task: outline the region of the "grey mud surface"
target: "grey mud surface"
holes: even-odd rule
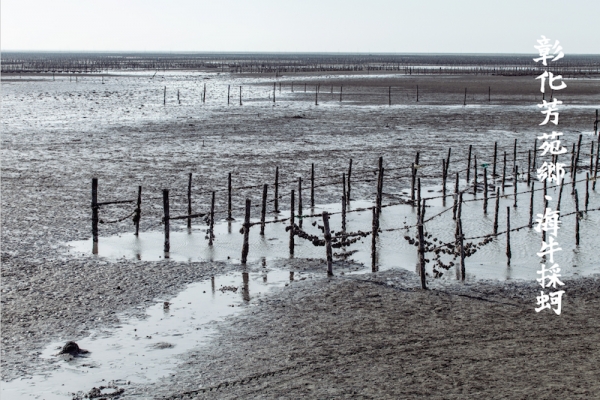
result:
[[[449,170],[460,169],[469,143],[488,156],[495,140],[509,152],[516,137],[529,149],[540,129],[534,94],[538,89],[533,78],[501,77],[455,78],[428,86],[431,108],[409,102],[416,79],[405,77],[394,83],[402,86],[403,105],[388,107],[377,102],[338,105],[323,98],[318,108],[299,96],[286,94],[275,108],[266,100],[273,79],[249,77],[232,76],[233,84],[250,82],[266,99],[227,108],[221,104],[199,105],[197,79],[165,76],[161,82],[108,78],[105,86],[91,79],[78,84],[52,81],[2,82],[2,381],[30,375],[46,367],[37,355],[51,340],[77,340],[93,329],[118,325],[117,313],[140,314],[159,297],[175,294],[187,284],[238,267],[226,264],[131,261],[110,262],[93,257],[71,255],[63,243],[90,237],[90,179],[100,178],[99,201],[133,198],[139,184],[144,187],[142,230],[160,229],[160,189],[171,188],[174,198],[185,193],[188,172],[194,172],[194,208],[206,210],[210,190],[225,188],[227,172],[233,172],[234,186],[259,185],[273,180],[275,165],[280,166],[282,182],[294,181],[299,174],[306,178],[312,162],[320,175],[339,176],[353,157],[356,174],[364,179],[353,186],[353,199],[374,198],[375,179],[369,177],[380,155],[387,169],[400,168],[385,190],[400,190],[408,185],[409,167],[416,151],[421,151],[424,177],[438,174],[440,159],[451,145],[458,160]],[[563,316],[533,312],[537,285],[526,283],[480,283],[469,286],[453,285],[420,292],[414,273],[391,271],[370,276],[341,276],[293,283],[280,293],[223,324],[214,344],[190,353],[177,373],[151,386],[127,388],[122,398],[201,397],[328,398],[332,397],[531,398],[599,398],[598,339],[599,284],[595,277],[568,281]],[[561,123],[571,131],[566,144],[576,141],[576,132],[591,132],[593,106],[567,111]],[[598,81],[573,81],[570,100],[592,105],[600,92]],[[190,88],[182,105],[162,105],[162,86]],[[254,188],[234,192],[235,217],[240,219],[242,200],[250,196],[257,205],[261,190]],[[101,235],[132,234],[131,220],[100,226]],[[481,106],[460,107],[464,84],[479,86],[479,97],[468,98]],[[485,101],[488,84],[502,88],[505,98],[488,108]],[[339,200],[339,188],[323,187],[316,193],[321,203]],[[114,220],[130,213],[132,207],[104,208],[102,216]],[[317,268],[312,263],[281,262],[285,268]],[[225,87],[231,79],[207,74],[210,81]],[[226,198],[217,194],[217,210],[224,210]],[[184,210],[184,202],[172,201],[173,212]],[[295,186],[284,183],[280,192],[287,193]]]

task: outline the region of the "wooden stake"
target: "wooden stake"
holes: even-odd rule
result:
[[[189,173],[188,188],[187,194],[188,204],[188,216],[192,214],[191,194],[192,182],[192,173]],[[187,218],[187,228],[191,230],[191,218]]]
[[[92,178],[92,200],[91,204],[92,212],[92,228],[93,242],[96,247],[98,242],[98,231],[99,213],[98,198],[97,200],[98,192],[98,178]]]
[[[375,272],[377,271],[376,254],[376,240],[378,233],[378,217],[377,208],[375,205],[372,210],[372,217],[373,215],[372,224],[372,244],[371,255],[372,267],[372,271]]]
[[[392,103],[391,102],[391,86],[389,86],[388,91],[388,104],[390,107]]]
[[[580,220],[579,205],[578,192],[576,188],[575,191],[574,196],[576,212],[575,215],[575,228],[576,246],[579,246],[580,242],[579,226],[580,224],[579,222]]]
[[[340,100],[338,101],[342,102],[342,95],[343,89],[343,85],[341,85],[340,88]]]
[[[170,249],[170,241],[169,212],[169,192],[167,189],[163,189],[163,199],[164,221],[164,253],[169,253]],[[165,259],[167,256],[165,254]]]
[[[531,150],[528,150],[528,167],[527,180],[527,184],[529,188],[531,181]]]
[[[163,105],[167,106],[166,105],[166,86],[164,87],[163,98]]]
[[[312,163],[311,166],[311,190],[310,194],[311,202],[311,208],[314,208],[314,181],[315,177],[314,172],[314,163]]]
[[[534,198],[535,186],[533,181],[531,184],[530,207],[529,208],[529,220],[528,224],[529,228],[532,228],[533,223],[534,205]]]
[[[442,159],[442,186],[443,200],[445,203],[446,197],[446,178],[447,180],[446,172],[446,168],[445,163],[446,163],[444,159]]]
[[[419,102],[419,87],[417,84],[416,91],[416,102]]]
[[[514,181],[514,205],[513,205],[516,209],[517,205],[517,201],[518,183],[518,177],[517,179],[518,173],[518,166],[515,166],[515,171],[514,169],[515,174]]]
[[[469,145],[468,157],[467,170],[467,183],[470,182],[470,175],[471,161],[472,149],[472,145]]]
[[[510,265],[511,257],[510,233],[510,207],[507,207],[507,228],[506,237],[507,241],[506,245],[507,265]]]
[[[228,173],[228,215],[227,219],[228,221],[232,221],[233,220],[232,215],[232,188],[231,173]]]
[[[415,188],[416,178],[417,168],[419,161],[419,152],[417,152],[415,158],[415,160],[412,166],[411,188],[411,201],[413,208],[415,204]]]
[[[241,264],[246,264],[249,251],[249,242],[250,220],[251,199],[246,199],[245,208],[245,216],[243,228],[243,235],[244,233],[242,252],[241,260]]]
[[[593,190],[595,191],[596,185],[596,183],[598,179],[598,174],[600,155],[600,135],[599,138],[599,142],[597,147],[598,151],[596,153],[596,158],[594,174],[594,179],[592,189]]]
[[[491,87],[488,87],[488,102],[491,102]]]
[[[464,99],[464,104],[462,105],[466,106],[467,94],[467,88],[465,88]]]
[[[209,220],[209,246],[213,246],[214,232],[214,219],[215,199],[215,192],[213,191],[211,195],[211,204]]]
[[[503,162],[503,166],[502,185],[502,193],[504,194],[505,189],[506,171],[507,155],[505,150],[504,152]]]
[[[476,198],[477,194],[477,183],[478,185],[477,178],[477,157],[478,156],[474,155],[474,182],[473,193]]]
[[[275,177],[274,204],[274,211],[275,213],[279,213],[278,201],[279,199],[278,193],[279,187],[279,169],[280,168],[276,167]]]
[[[499,208],[500,196],[500,192],[498,188],[496,190],[496,196],[495,211],[493,229],[493,235],[497,236],[498,232],[498,222]]]
[[[563,189],[564,182],[564,178],[563,180],[562,178],[559,191],[559,195],[557,203],[557,211],[560,211],[561,201]]]
[[[421,284],[422,289],[427,290],[426,282],[425,261],[424,236],[424,232],[423,219],[421,214],[419,212],[418,219],[418,227],[419,245],[418,249],[419,257],[419,272]],[[421,205],[421,201],[419,198],[419,209],[425,209],[425,200],[423,200],[423,205]]]
[[[348,205],[350,205],[351,182],[352,164],[352,159],[350,159],[349,164],[348,172],[347,185],[347,195],[346,200]]]
[[[345,233],[346,231],[346,207],[347,203],[346,200],[347,196],[346,187],[346,183],[345,174],[342,174],[343,193],[342,196],[342,232]]]
[[[298,218],[299,222],[298,224],[301,229],[302,227],[303,222],[302,213],[302,178],[298,176]]]
[[[242,86],[240,86],[239,89],[239,105],[242,106]]]
[[[315,105],[318,105],[318,86],[316,86],[315,91]]]
[[[457,234],[459,241],[460,268],[460,272],[461,280],[464,281],[466,277],[465,257],[464,240],[464,235],[462,223],[462,216],[461,218],[462,210],[462,199],[464,194],[460,193],[459,198],[459,207],[457,223]]]
[[[448,173],[450,164],[451,150],[453,149],[449,148],[446,160],[445,173],[447,177],[448,175]]]
[[[227,104],[229,107],[230,103],[230,85],[228,85],[227,100]]]
[[[454,196],[453,215],[453,219],[456,220],[457,209],[458,203],[459,183],[459,174],[457,171],[456,175],[455,184]]]
[[[276,103],[276,84],[274,81],[273,88],[273,103]]]
[[[488,200],[488,186],[487,173],[487,169],[485,166],[483,170],[484,182],[484,197],[483,208],[484,214],[487,214]]]
[[[517,140],[515,137],[514,141],[513,154],[513,171],[515,171],[517,159]],[[515,178],[516,180],[516,177]]]
[[[264,236],[265,227],[266,209],[267,197],[268,185],[264,183],[263,188],[262,200],[261,217],[261,223],[260,236]]]
[[[138,186],[138,193],[137,202],[134,221],[135,221],[135,236],[139,236],[139,228],[141,217],[141,200],[142,186]]]
[[[289,227],[290,231],[289,244],[289,248],[290,256],[294,256],[294,232],[295,218],[294,214],[295,202],[295,194],[294,190],[291,191],[291,195],[290,202],[291,200],[290,215],[290,223]]]
[[[586,173],[586,184],[585,203],[585,210],[586,214],[588,212],[589,200],[589,183],[590,177],[589,173]]]
[[[536,171],[536,167],[537,151],[537,137],[534,141],[533,157],[532,166],[532,170],[535,171]]]
[[[333,276],[332,268],[333,256],[332,258],[331,236],[329,224],[329,216],[327,212],[323,211],[322,215],[324,227],[324,235],[326,246],[327,268],[327,272],[328,276]]]
[[[497,169],[496,167],[497,163],[497,142],[495,142],[494,146],[493,165],[492,179],[495,180]]]

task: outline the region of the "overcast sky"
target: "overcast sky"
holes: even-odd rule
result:
[[[1,0],[1,50],[126,51],[200,51],[293,52],[500,53],[534,53],[535,40],[541,35],[560,40],[566,54],[584,53],[600,54],[600,0],[541,1],[537,0],[429,0],[413,1],[353,0],[105,0]]]

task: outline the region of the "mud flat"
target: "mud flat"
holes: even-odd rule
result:
[[[353,185],[353,199],[373,200],[376,176],[371,173],[381,155],[387,168],[406,168],[407,172],[417,150],[431,167],[423,168],[423,184],[437,185],[441,159],[450,145],[462,160],[466,149],[473,142],[481,160],[490,159],[494,142],[509,152],[516,137],[526,150],[540,133],[533,78],[494,77],[515,89],[513,103],[509,93],[499,103],[487,102],[485,78],[475,77],[482,92],[462,107],[462,81],[434,96],[434,83],[430,87],[431,104],[410,102],[415,81],[407,82],[403,103],[386,106],[386,82],[375,85],[363,77],[356,92],[367,93],[342,104],[322,98],[316,107],[310,94],[283,93],[274,105],[269,98],[274,78],[207,73],[166,73],[154,80],[150,74],[84,78],[76,83],[63,79],[2,83],[2,381],[11,381],[51,372],[57,365],[39,356],[48,345],[62,340],[81,340],[97,329],[116,329],[124,315],[143,317],[146,309],[175,295],[192,283],[241,268],[228,262],[197,262],[114,260],[73,253],[66,243],[90,238],[90,178],[99,177],[102,201],[135,197],[138,184],[144,187],[141,232],[160,230],[162,211],[159,198],[162,188],[171,188],[174,196],[185,196],[188,172],[193,172],[194,210],[206,210],[211,189],[226,188],[227,172],[232,172],[235,187],[273,183],[275,166],[280,167],[281,193],[289,193],[298,175],[307,176],[313,162],[319,176],[341,175],[352,157],[356,173],[366,179]],[[398,270],[351,277],[337,264],[335,278],[320,277],[294,282],[219,325],[218,335],[208,345],[189,352],[184,365],[167,378],[150,387],[137,384],[128,386],[122,397],[180,396],[183,392],[210,397],[219,384],[219,396],[312,397],[384,397],[428,395],[441,398],[555,396],[597,398],[598,284],[594,277],[567,280],[563,316],[533,312],[537,286],[526,282],[445,284],[431,282],[433,290],[420,292],[413,273]],[[600,91],[597,80],[577,80],[561,121],[568,147],[583,133],[586,146],[592,138],[593,112]],[[242,219],[241,207],[246,196],[258,205],[261,190],[241,189],[233,193],[234,218]],[[133,228],[130,218],[118,223],[101,225],[101,235],[131,235]],[[243,106],[226,106],[226,88],[242,85],[248,100]],[[323,265],[298,259],[277,264],[280,269],[324,271]],[[321,204],[340,201],[340,187],[320,187],[316,194]],[[408,173],[386,181],[385,192],[399,192],[409,186]],[[106,208],[102,217],[112,221],[132,212],[131,207]],[[204,82],[209,82],[208,103],[199,102]],[[331,83],[351,86],[353,77],[336,77]],[[226,209],[226,197],[217,196],[217,210]],[[185,211],[185,202],[173,202],[174,211]],[[315,74],[292,78],[313,83]],[[212,393],[197,392],[200,386],[214,388]],[[163,88],[167,86],[167,106],[163,105]],[[176,103],[176,89],[181,91],[181,104]],[[531,96],[520,83],[531,85]]]

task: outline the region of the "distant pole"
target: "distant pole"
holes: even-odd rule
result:
[[[419,87],[417,84],[416,89],[416,102],[419,102]]]
[[[331,236],[329,224],[329,216],[327,212],[323,210],[322,217],[323,218],[324,236],[326,245],[327,267],[328,268],[327,272],[328,276],[333,276],[332,267],[332,262],[333,260],[331,244]]]
[[[390,107],[392,103],[391,102],[391,86],[389,86],[388,91],[388,104]]]
[[[228,85],[227,100],[227,105],[230,105],[230,85]]]
[[[192,211],[191,191],[192,185],[192,173],[189,173],[188,188],[187,194],[188,204],[188,216],[191,215]],[[191,230],[191,218],[187,218],[187,228]]]
[[[163,105],[167,106],[166,105],[166,86],[164,87],[163,96]]]
[[[242,254],[241,263],[246,264],[249,251],[249,240],[250,220],[251,200],[246,198],[245,207],[245,216],[243,228],[244,237],[243,240]]]
[[[492,86],[488,87],[488,102],[491,102],[491,87]]]
[[[239,89],[239,104],[241,107],[243,103],[242,102],[242,86],[240,86]]]
[[[464,104],[462,105],[466,106],[467,94],[467,88],[465,88],[464,100]]]

